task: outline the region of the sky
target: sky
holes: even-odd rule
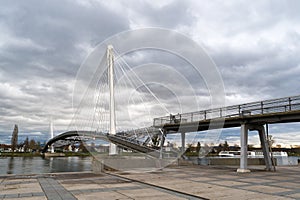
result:
[[[266,0],[250,2],[238,1],[184,1],[168,0],[163,2],[152,0],[138,1],[64,0],[48,0],[44,1],[34,0],[21,1],[9,0],[2,0],[0,8],[0,137],[0,143],[9,143],[14,125],[19,124],[19,142],[28,137],[43,141],[49,137],[49,123],[51,118],[54,124],[54,130],[56,134],[67,130],[74,113],[72,106],[72,97],[79,69],[82,64],[97,45],[106,39],[120,32],[142,28],[153,27],[173,30],[185,35],[204,48],[206,52],[216,65],[224,83],[226,105],[231,105],[289,96],[299,95],[300,71],[300,2],[295,0],[288,1]],[[300,145],[300,124],[290,124],[270,125],[270,132],[274,137],[276,144],[289,145]],[[239,143],[239,129],[229,129],[221,133],[221,140],[227,140],[232,144]],[[258,136],[254,133],[250,139],[250,143],[258,143]],[[158,74],[144,73],[151,78]],[[169,99],[164,103],[171,104],[174,99]],[[188,112],[183,108],[182,112]]]

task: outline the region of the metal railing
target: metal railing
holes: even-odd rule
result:
[[[153,122],[153,126],[156,127],[171,123],[182,123],[195,122],[205,120],[209,120],[219,118],[224,118],[239,117],[253,115],[262,115],[276,113],[296,111],[300,111],[300,95],[296,96],[288,97],[283,98],[268,100],[236,105],[220,108],[216,108],[205,110],[187,113],[172,115],[158,118],[154,118]]]

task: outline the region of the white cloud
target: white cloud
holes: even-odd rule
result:
[[[112,35],[129,28],[146,27],[153,26],[173,29],[185,34],[204,46],[208,53],[215,61],[219,69],[225,84],[227,105],[231,105],[298,94],[298,90],[300,71],[300,29],[299,1],[267,1],[253,2],[246,4],[241,1],[232,1],[228,2],[218,1],[209,2],[195,1],[107,1],[89,0],[65,1],[62,7],[61,2],[53,1],[41,4],[29,1],[23,2],[16,2],[10,1],[4,2],[0,9],[0,53],[0,114],[0,133],[7,133],[11,134],[14,123],[19,123],[22,131],[48,133],[49,116],[53,115],[57,126],[56,130],[61,131],[66,129],[72,117],[71,94],[76,72],[80,65],[95,45]],[[207,92],[203,80],[191,80],[198,88],[200,102],[205,108],[209,101],[206,96]],[[138,53],[128,56],[133,64],[145,61],[150,61],[155,54]],[[294,142],[280,133],[274,134],[281,145]],[[288,133],[299,141],[294,128],[280,127]],[[168,109],[175,109],[176,99],[169,99],[161,95],[165,102],[172,105]],[[156,74],[146,72],[147,79],[156,78],[157,82],[165,77],[160,77]],[[156,60],[168,65],[175,64],[162,57]],[[182,106],[182,111],[190,111],[195,108],[191,105]],[[187,102],[190,96],[185,94],[180,97],[181,102]],[[179,95],[181,87],[173,90]],[[239,142],[237,137],[230,138],[235,142]],[[275,125],[272,130],[277,130]]]

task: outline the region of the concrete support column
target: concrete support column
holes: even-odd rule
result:
[[[165,141],[166,133],[164,130],[162,131],[161,131],[160,146],[160,159],[164,158],[163,157],[163,146]]]
[[[267,172],[272,170],[272,163],[270,155],[269,146],[265,132],[265,129],[263,125],[257,125],[253,127],[251,127],[251,130],[256,130],[258,131],[261,144],[262,150],[263,150],[264,158]]]
[[[185,148],[185,133],[183,133],[185,132],[181,133],[181,147],[182,147],[181,151],[182,155],[184,154],[186,149]]]
[[[247,156],[248,135],[248,128],[247,124],[242,124],[241,127],[241,141],[240,143],[241,147],[240,168],[236,171],[242,173],[249,172],[251,171],[248,169],[247,168],[247,160],[248,154]]]

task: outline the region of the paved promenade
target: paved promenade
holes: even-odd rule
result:
[[[197,166],[183,166],[181,167],[167,168],[161,171],[144,173],[110,172],[103,174],[94,174],[90,172],[74,173],[65,173],[34,175],[14,175],[0,176],[0,199],[26,199],[31,200],[50,199],[57,200],[62,199],[66,200],[81,199],[144,199],[206,199],[270,199],[274,200],[278,199],[300,199],[300,166],[290,167],[278,167],[276,172],[266,172],[261,170],[257,170],[246,174],[237,174],[233,168],[220,168]]]

